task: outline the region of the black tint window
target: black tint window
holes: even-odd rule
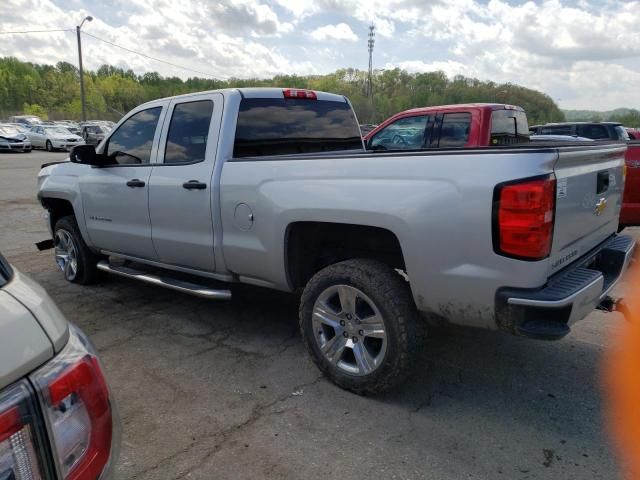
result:
[[[4,257],[0,253],[0,287],[4,286],[11,278],[13,274],[12,270],[9,264]]]
[[[517,143],[529,142],[529,128],[525,112],[519,110],[505,109],[493,111],[491,121],[491,145],[505,145]]]
[[[348,103],[342,102],[313,100],[281,99],[242,99],[238,116],[234,148],[234,157],[277,155],[343,150],[363,149],[359,127]]]
[[[425,130],[427,122],[427,116],[423,115],[402,118],[388,125],[377,133],[370,141],[369,148],[376,150],[418,149],[424,147],[425,134]]]
[[[471,121],[471,113],[452,113],[450,114],[444,114],[440,132],[439,147],[464,147],[468,140]]]
[[[150,109],[141,111],[135,114],[125,121],[110,138],[105,153],[119,164],[149,164],[153,141],[162,107],[156,107]]]
[[[560,125],[556,126],[545,126],[540,129],[540,135],[573,135],[573,130],[571,125]]]
[[[208,135],[213,109],[213,101],[205,100],[179,104],[175,106],[169,128],[165,153],[164,163],[187,163],[204,161]]]
[[[597,140],[609,139],[609,134],[607,129],[605,126],[596,124],[587,124],[583,125],[577,125],[576,130],[578,136],[580,136],[592,139]]]

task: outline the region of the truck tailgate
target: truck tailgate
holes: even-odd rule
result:
[[[550,262],[550,274],[557,272],[580,257],[615,233],[617,230],[624,186],[623,169],[626,144],[605,144],[594,146],[563,147],[558,149],[558,157],[554,169],[556,177],[556,205],[554,233]]]

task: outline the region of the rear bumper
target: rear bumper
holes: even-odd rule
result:
[[[499,327],[515,334],[542,339],[559,339],[568,334],[572,324],[584,318],[602,302],[624,274],[632,260],[636,242],[630,236],[616,235],[606,241],[577,262],[552,277],[546,285],[538,289],[521,289],[503,288],[498,291],[496,298],[496,314]]]

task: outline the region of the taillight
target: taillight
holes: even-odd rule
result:
[[[550,254],[553,236],[556,181],[553,175],[542,178],[538,178],[498,185],[494,193],[494,211],[493,215],[494,249],[498,254],[525,260],[539,260],[545,258]]]
[[[37,451],[42,450],[41,448],[36,448],[37,437],[36,432],[34,409],[32,401],[32,394],[24,381],[0,394],[0,479],[15,479],[34,480],[42,478],[41,470],[38,461]]]
[[[302,89],[284,89],[283,92],[284,98],[289,99],[300,99],[317,100],[317,96],[315,92],[310,90]]]
[[[32,376],[39,390],[48,424],[54,452],[60,473],[64,479],[78,480],[99,478],[109,460],[112,446],[113,428],[112,408],[107,385],[104,379],[100,364],[88,340],[74,327],[66,348],[48,364]]]

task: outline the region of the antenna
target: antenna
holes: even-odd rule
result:
[[[369,63],[368,75],[367,90],[367,96],[370,97],[372,96],[372,75],[373,67],[372,58],[375,41],[375,27],[373,24],[369,26],[368,41]]]

